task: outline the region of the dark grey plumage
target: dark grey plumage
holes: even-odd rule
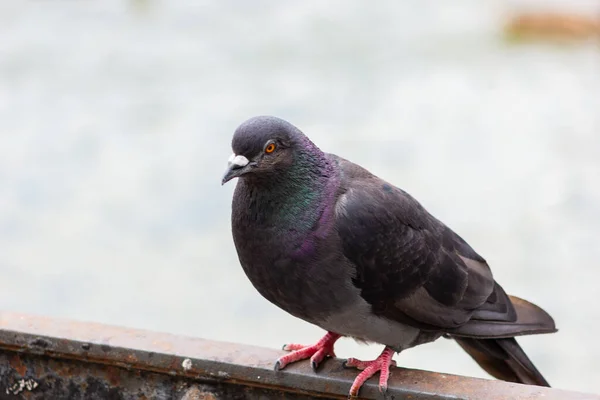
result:
[[[240,176],[233,199],[232,231],[241,264],[252,283],[265,298],[293,315],[340,335],[383,344],[398,351],[434,340],[444,335],[454,338],[487,371],[500,379],[542,385],[549,385],[515,341],[514,335],[555,332],[554,321],[545,311],[523,300],[508,296],[494,279],[488,264],[458,235],[428,212],[409,194],[373,175],[363,168],[335,155],[323,153],[293,125],[273,117],[256,117],[242,124],[234,134],[233,147],[236,156],[243,156],[240,165],[231,165],[223,181]],[[269,143],[275,143],[276,150],[268,155],[265,150]]]

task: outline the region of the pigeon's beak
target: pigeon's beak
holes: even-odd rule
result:
[[[221,183],[222,185],[234,178],[242,175],[248,171],[249,166],[249,161],[245,156],[232,154],[228,161],[228,166]]]

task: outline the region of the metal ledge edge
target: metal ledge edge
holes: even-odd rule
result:
[[[0,368],[0,399],[14,391],[35,390],[39,382],[26,380],[32,374],[17,356],[45,357],[40,362],[47,366],[51,360],[110,366],[126,371],[145,371],[182,380],[192,385],[196,383],[208,385],[234,385],[261,389],[281,399],[294,396],[339,399],[345,399],[357,371],[342,368],[342,362],[337,359],[325,361],[318,373],[314,373],[307,362],[299,362],[277,372],[273,370],[274,361],[285,352],[271,349],[106,325],[0,311],[0,355],[4,355],[9,365]],[[394,368],[390,377],[387,398],[419,400],[426,399],[485,399],[489,400],[510,399],[578,400],[583,399],[600,400],[600,396],[576,392],[417,370]],[[369,380],[361,390],[361,398],[381,398],[376,377]],[[72,371],[84,373],[80,368],[71,367]],[[3,388],[2,382],[13,387]],[[21,377],[21,381],[15,381],[15,377]]]

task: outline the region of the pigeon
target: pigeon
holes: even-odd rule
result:
[[[270,116],[257,116],[245,121],[235,130],[232,141],[233,151],[221,184],[238,177],[233,196],[231,224],[234,243],[241,266],[256,290],[266,299],[293,316],[320,327],[327,332],[315,345],[286,344],[283,349],[290,352],[276,361],[275,370],[281,370],[291,363],[309,358],[315,372],[324,359],[335,356],[334,344],[342,337],[383,345],[384,349],[376,359],[368,361],[349,358],[344,366],[360,370],[349,391],[350,397],[356,397],[363,383],[379,372],[379,390],[385,393],[394,355],[407,349],[445,337],[455,340],[483,369],[496,378],[512,382],[543,386],[550,385],[515,340],[516,336],[557,332],[554,321],[547,312],[530,302],[507,294],[495,280],[488,264],[466,241],[430,213],[414,198],[403,190],[379,178],[362,167],[334,154],[323,152],[299,129],[285,120]]]

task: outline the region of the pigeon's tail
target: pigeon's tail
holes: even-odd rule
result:
[[[452,336],[458,343],[483,369],[495,378],[507,381],[532,385],[543,386],[549,387],[550,385],[538,370],[517,342],[515,338],[483,339],[460,337]]]

